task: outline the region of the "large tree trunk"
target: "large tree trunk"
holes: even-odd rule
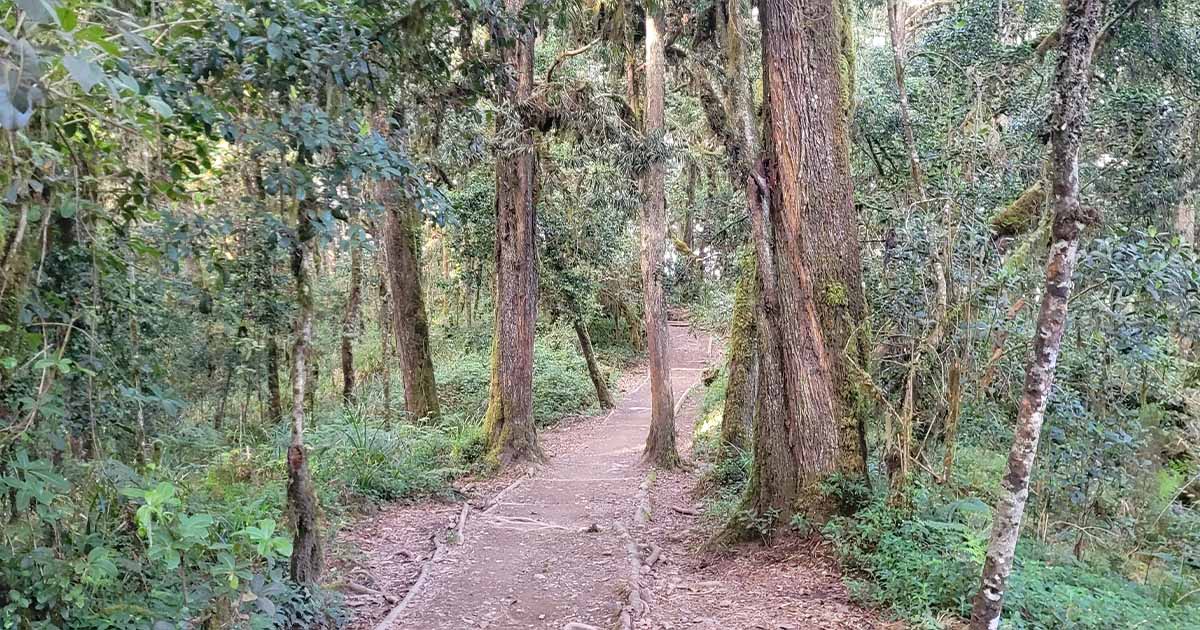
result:
[[[535,194],[536,157],[531,130],[523,129],[517,136],[515,153],[499,153],[496,162],[495,319],[492,350],[492,371],[488,406],[484,421],[489,457],[502,466],[542,459],[543,455],[538,444],[532,406],[533,350],[537,301],[536,225]],[[509,35],[514,41],[504,51],[505,63],[515,70],[515,82],[508,85],[503,96],[507,106],[515,106],[530,97],[533,85],[534,30],[530,28],[523,32]],[[505,0],[506,11],[514,17],[521,12],[525,0]],[[514,123],[503,115],[498,117],[497,128]]]
[[[351,234],[350,249],[350,284],[343,321],[341,341],[342,392],[343,402],[348,405],[354,401],[355,378],[353,348],[353,342],[359,331],[360,325],[362,270],[362,260],[361,247]]]
[[[764,170],[748,184],[759,276],[759,406],[754,425],[754,461],[746,508],[757,515],[771,514],[784,523],[797,511],[822,519],[833,510],[817,489],[820,481],[833,473],[866,474],[861,425],[850,405],[837,394],[850,391],[841,350],[849,346],[864,309],[859,272],[858,241],[850,187],[848,143],[849,82],[845,45],[848,16],[838,0],[767,0],[759,7],[762,21],[766,140]]]
[[[907,15],[901,4],[901,0],[887,0],[887,13],[889,30],[894,61],[894,72],[898,93],[898,105],[902,132],[908,156],[914,196],[919,200],[925,198],[923,178],[910,115],[907,89],[905,83],[905,68],[907,47],[905,22]]]
[[[1007,580],[1011,572],[1023,514],[1028,497],[1030,479],[1066,322],[1081,231],[1092,217],[1092,213],[1080,205],[1078,156],[1087,108],[1091,62],[1099,30],[1103,0],[1065,0],[1064,13],[1051,123],[1051,153],[1053,176],[1052,203],[1054,216],[1041,305],[1015,426],[1015,435],[1005,474],[1001,481],[1001,495],[996,507],[991,537],[984,565],[981,588],[974,601],[970,627],[974,630],[998,629]]]
[[[383,231],[384,274],[387,280],[391,311],[391,319],[403,385],[406,411],[411,419],[418,421],[436,419],[440,414],[432,355],[430,347],[428,318],[421,281],[420,244],[421,217],[415,204],[397,191],[392,182],[379,182],[377,193],[386,210]],[[391,136],[390,123],[383,109],[376,113],[376,127],[387,137]]]
[[[312,289],[307,270],[307,247],[313,236],[308,214],[310,202],[301,202],[297,207],[297,236],[292,252],[291,266],[296,287],[298,308],[296,318],[292,359],[292,409],[291,439],[287,455],[288,475],[287,497],[289,514],[294,528],[293,550],[290,562],[290,573],[293,580],[302,584],[318,582],[323,569],[323,562],[318,525],[317,497],[307,462],[307,453],[304,445],[305,401],[308,350],[311,343],[314,307]]]
[[[647,461],[664,468],[672,468],[680,464],[676,446],[673,393],[671,383],[670,343],[663,283],[665,241],[666,237],[665,164],[660,157],[651,161],[643,180],[644,203],[641,230],[641,264],[651,399],[651,423],[643,455]],[[663,13],[661,9],[647,11],[645,22],[645,101],[644,136],[649,144],[664,142],[665,125],[664,106],[665,60],[663,36]]]
[[[419,233],[420,219],[417,210],[410,200],[394,200],[400,205],[389,208],[386,215],[385,236],[386,260],[393,329],[403,385],[406,411],[413,420],[436,419],[440,414],[429,335],[429,327],[422,286],[419,253]]]
[[[578,318],[572,323],[580,345],[581,353],[585,360],[590,378],[596,392],[599,404],[602,409],[614,409],[615,404],[596,359],[589,332],[585,323]]]
[[[721,427],[722,459],[748,447],[757,402],[758,378],[758,350],[756,324],[756,299],[757,269],[752,254],[745,257],[741,266],[741,276],[736,290],[728,350],[728,375]]]

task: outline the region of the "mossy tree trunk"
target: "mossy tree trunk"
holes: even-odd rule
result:
[[[532,405],[533,351],[537,301],[536,217],[535,198],[536,154],[531,130],[523,128],[517,136],[513,153],[498,154],[496,163],[495,320],[493,336],[489,400],[484,422],[488,456],[498,465],[505,466],[543,459],[538,443]],[[516,79],[505,86],[502,98],[505,111],[498,115],[497,128],[519,123],[510,110],[530,97],[533,88],[534,28],[529,28],[519,33],[510,33],[504,38],[511,42],[503,51],[505,64],[513,68]],[[506,11],[514,17],[521,12],[526,0],[505,0]]]
[[[589,375],[595,389],[600,407],[605,410],[614,408],[615,404],[595,355],[587,325],[580,319],[576,318],[572,323],[580,346],[581,353],[585,360]]]
[[[429,338],[429,324],[421,279],[420,252],[421,215],[413,200],[404,198],[391,182],[379,182],[377,194],[385,209],[383,232],[384,273],[387,279],[391,310],[391,321],[404,389],[405,409],[409,417],[419,421],[440,417],[440,410]],[[387,137],[403,129],[395,129],[384,110],[376,112],[376,126]]]
[[[745,508],[756,515],[770,516],[775,523],[786,522],[797,512],[821,520],[839,507],[820,495],[819,482],[836,472],[865,476],[865,447],[860,419],[856,416],[842,348],[858,353],[857,332],[865,308],[859,272],[858,238],[849,175],[848,126],[852,61],[848,48],[849,28],[846,7],[837,0],[768,0],[760,6],[763,36],[765,161],[748,186],[757,256],[759,285],[758,328],[760,347],[758,412],[754,423],[754,462]]]
[[[1065,0],[1063,25],[1060,30],[1060,53],[1056,73],[1051,122],[1052,204],[1054,215],[1043,293],[1016,421],[1014,438],[994,515],[994,522],[983,570],[981,587],[974,601],[970,624],[971,630],[996,630],[999,626],[1007,581],[1012,569],[1022,519],[1029,493],[1029,485],[1067,318],[1081,231],[1094,217],[1080,202],[1079,156],[1084,120],[1087,114],[1091,64],[1100,30],[1104,0]]]
[[[752,254],[743,257],[736,293],[727,353],[728,359],[728,375],[721,427],[722,459],[748,447],[757,402],[758,384],[758,352],[756,318],[756,300],[757,268]]]
[[[288,509],[292,522],[294,535],[290,569],[291,578],[302,585],[318,582],[324,567],[319,533],[317,498],[308,465],[304,439],[306,413],[304,402],[306,387],[308,350],[311,344],[314,310],[312,288],[307,268],[308,246],[313,237],[310,215],[312,202],[306,201],[296,204],[297,236],[292,249],[291,265],[297,296],[297,308],[292,355],[292,396],[291,437],[287,455],[288,481],[287,491]]]
[[[350,285],[342,325],[340,354],[342,371],[342,393],[343,403],[348,405],[354,402],[355,377],[353,345],[360,329],[362,270],[362,258],[361,247],[352,233],[350,243]]]

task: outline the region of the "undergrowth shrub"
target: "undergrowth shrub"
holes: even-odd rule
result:
[[[895,614],[920,628],[941,628],[944,618],[969,617],[972,599],[977,590],[990,527],[990,509],[974,497],[943,503],[918,490],[915,511],[908,513],[889,507],[881,495],[853,516],[835,518],[823,528],[843,563],[852,595],[865,604],[889,608]],[[1017,561],[1005,599],[1005,627],[1016,629],[1103,629],[1145,627],[1178,630],[1197,627],[1200,610],[1178,583],[1148,587],[1114,571],[1111,557],[1097,554],[1089,561],[1057,556],[1051,547],[1023,539],[1017,553]]]

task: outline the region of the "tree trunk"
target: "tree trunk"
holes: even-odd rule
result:
[[[579,319],[575,319],[573,325],[580,345],[581,353],[585,359],[589,375],[595,389],[600,407],[604,409],[613,409],[615,405],[595,356],[589,333],[585,323]]]
[[[821,520],[832,512],[832,506],[819,495],[818,482],[836,472],[865,476],[865,454],[860,421],[837,393],[850,390],[841,351],[850,345],[864,308],[859,271],[857,229],[850,190],[848,142],[849,82],[845,45],[848,16],[838,0],[765,0],[761,6],[766,136],[764,169],[755,173],[748,184],[759,276],[759,402],[754,428],[754,464],[745,507],[754,514],[774,516],[775,522],[787,522],[797,511]]]
[[[889,30],[894,61],[894,73],[897,87],[900,122],[905,145],[908,156],[914,196],[918,201],[925,198],[923,177],[911,121],[905,77],[905,68],[907,49],[905,22],[907,12],[903,11],[899,0],[887,0],[887,13]]]
[[[758,379],[758,349],[756,330],[756,299],[757,269],[752,254],[743,257],[741,268],[741,276],[737,287],[731,325],[728,353],[728,375],[721,427],[722,459],[748,447],[757,401]]]
[[[355,378],[353,348],[353,342],[359,331],[360,325],[362,270],[362,257],[361,248],[355,237],[351,234],[350,249],[350,284],[343,321],[341,344],[342,388],[343,403],[349,406],[354,400]]]
[[[279,346],[273,331],[268,331],[266,345],[266,361],[268,396],[268,408],[270,415],[270,425],[279,422],[283,418],[282,401],[279,374]]]
[[[531,129],[523,129],[515,140],[515,154],[498,154],[496,163],[495,316],[492,350],[492,370],[488,406],[484,421],[489,457],[502,466],[543,459],[538,443],[532,408],[533,353],[537,300],[536,218],[535,197],[536,156]],[[505,86],[503,101],[511,106],[524,102],[532,93],[535,34],[533,27],[509,36],[513,43],[503,51],[505,62],[515,70],[515,82]],[[505,0],[506,11],[514,16],[520,13],[526,0]],[[505,128],[506,122],[501,117],[496,128]]]
[[[995,512],[993,527],[983,571],[981,588],[974,601],[970,625],[973,630],[994,630],[999,628],[1006,583],[1012,569],[1021,521],[1029,493],[1029,484],[1067,317],[1069,298],[1073,287],[1072,276],[1077,258],[1080,232],[1092,218],[1092,212],[1080,205],[1078,156],[1087,108],[1091,62],[1099,30],[1103,0],[1065,0],[1064,21],[1061,30],[1061,51],[1057,68],[1051,125],[1051,151],[1053,170],[1052,206],[1054,211],[1052,235],[1046,267],[1044,288],[1022,396],[1019,404],[1014,439]]]
[[[391,419],[392,398],[391,385],[391,360],[393,356],[390,330],[391,323],[389,315],[391,311],[386,270],[386,262],[382,261],[380,268],[378,325],[380,338],[380,354],[382,370],[384,405],[384,416],[390,424]]]
[[[1175,230],[1182,242],[1195,246],[1197,242],[1196,207],[1198,200],[1190,195],[1180,201],[1176,207],[1174,224]]]
[[[671,382],[670,344],[663,282],[665,241],[666,237],[665,165],[661,157],[651,161],[644,176],[643,185],[644,202],[641,230],[641,264],[651,399],[651,423],[643,455],[646,461],[663,468],[675,468],[680,461],[675,442],[674,400]],[[662,37],[663,13],[659,8],[647,12],[645,20],[645,99],[644,136],[647,142],[656,144],[664,142],[665,124],[664,107],[665,55]]]
[[[686,202],[681,233],[681,239],[689,251],[699,254],[696,250],[694,216],[695,190],[698,184],[698,167],[693,163],[689,163],[686,168],[687,175]],[[703,264],[698,267],[703,271]]]
[[[297,238],[293,247],[291,265],[296,287],[298,308],[295,327],[295,337],[292,354],[292,410],[291,439],[287,455],[288,473],[287,499],[294,530],[293,550],[290,562],[290,576],[295,581],[302,584],[316,583],[321,576],[323,559],[318,528],[318,510],[316,493],[308,466],[304,440],[305,409],[304,402],[306,387],[308,349],[311,342],[313,319],[313,296],[306,265],[308,243],[313,237],[308,215],[310,200],[297,205]]]
[[[377,193],[386,209],[383,233],[384,273],[387,279],[391,307],[391,318],[403,384],[406,411],[413,420],[419,421],[436,419],[441,416],[429,339],[429,326],[422,285],[419,244],[421,217],[414,203],[397,192],[392,182],[379,182]],[[376,127],[388,137],[390,126],[385,112],[381,109],[376,115]]]

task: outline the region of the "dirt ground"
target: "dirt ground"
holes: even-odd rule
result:
[[[649,423],[649,388],[642,373],[624,378],[617,408],[606,414],[563,423],[541,436],[549,461],[528,471],[512,471],[498,478],[464,481],[459,489],[467,504],[429,502],[392,506],[363,519],[338,537],[331,551],[331,581],[341,588],[354,615],[349,628],[464,629],[468,628],[586,630],[594,628],[681,629],[891,628],[874,613],[850,604],[837,567],[818,539],[786,540],[770,546],[752,545],[712,552],[702,549],[714,525],[695,515],[702,481],[695,467],[667,473],[651,471],[639,461]],[[672,329],[672,383],[677,403],[677,423],[681,454],[690,460],[692,430],[700,407],[702,371],[721,361],[719,342],[676,324]]]

